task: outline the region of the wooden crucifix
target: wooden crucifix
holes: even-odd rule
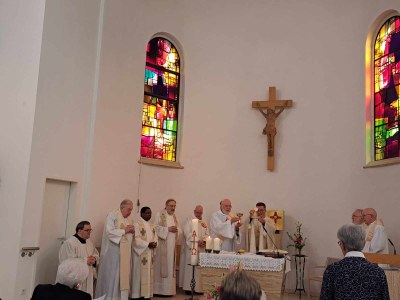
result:
[[[267,135],[268,148],[267,167],[269,171],[274,171],[274,142],[275,136],[277,132],[275,124],[278,116],[282,113],[284,109],[288,107],[292,107],[294,101],[290,100],[276,100],[276,87],[269,87],[269,99],[266,101],[252,101],[252,107],[258,109],[266,119],[266,124],[262,132],[264,136]]]

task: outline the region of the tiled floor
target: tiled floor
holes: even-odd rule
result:
[[[178,300],[189,299],[192,297],[189,295],[185,295],[182,290],[178,290],[177,293],[178,293],[176,296],[172,297],[155,297],[151,299],[158,300],[170,300],[168,299],[174,300]],[[291,294],[285,293],[282,298],[282,300],[291,300],[300,299],[298,292],[295,296],[295,294]],[[199,296],[195,295],[195,299],[203,300],[202,296]],[[307,299],[307,295],[303,294],[302,293],[301,299]]]

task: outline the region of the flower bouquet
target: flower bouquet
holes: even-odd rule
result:
[[[296,232],[291,235],[287,232],[286,232],[289,238],[292,242],[292,244],[290,244],[286,247],[294,247],[296,250],[296,254],[300,256],[301,256],[302,249],[305,245],[306,237],[305,239],[301,230],[302,224],[299,222],[297,222],[296,225]]]

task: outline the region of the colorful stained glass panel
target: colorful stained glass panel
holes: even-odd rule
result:
[[[179,55],[173,44],[169,41],[163,38],[154,38],[148,44],[146,54],[146,63],[144,81],[144,92],[142,122],[141,157],[171,161],[176,161],[177,134],[178,128],[179,90],[180,72]]]
[[[375,160],[381,160],[400,156],[399,147],[399,88],[400,66],[400,16],[390,18],[382,27],[377,35],[374,47],[374,107],[374,129],[375,151]]]

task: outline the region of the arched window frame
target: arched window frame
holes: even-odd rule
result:
[[[366,147],[366,163],[364,168],[375,167],[397,164],[400,164],[400,157],[397,157],[379,160],[375,160],[375,145],[374,124],[375,120],[374,115],[374,78],[375,74],[374,61],[374,51],[375,41],[381,27],[391,18],[396,16],[400,16],[399,12],[395,10],[388,10],[379,16],[372,25],[368,33],[365,48],[365,97],[366,119],[365,123],[366,125],[365,137]]]
[[[181,164],[182,142],[183,114],[184,92],[183,94],[184,86],[184,60],[182,48],[179,42],[171,35],[167,33],[157,33],[151,37],[148,41],[146,45],[154,38],[162,38],[167,40],[171,42],[175,48],[179,56],[180,62],[180,67],[179,65],[180,72],[179,93],[178,110],[177,141],[176,148],[175,161],[171,161],[142,157],[140,152],[140,155],[139,163],[164,167],[183,169],[185,167]],[[143,78],[145,75],[143,73]],[[141,149],[138,150],[141,151]]]

